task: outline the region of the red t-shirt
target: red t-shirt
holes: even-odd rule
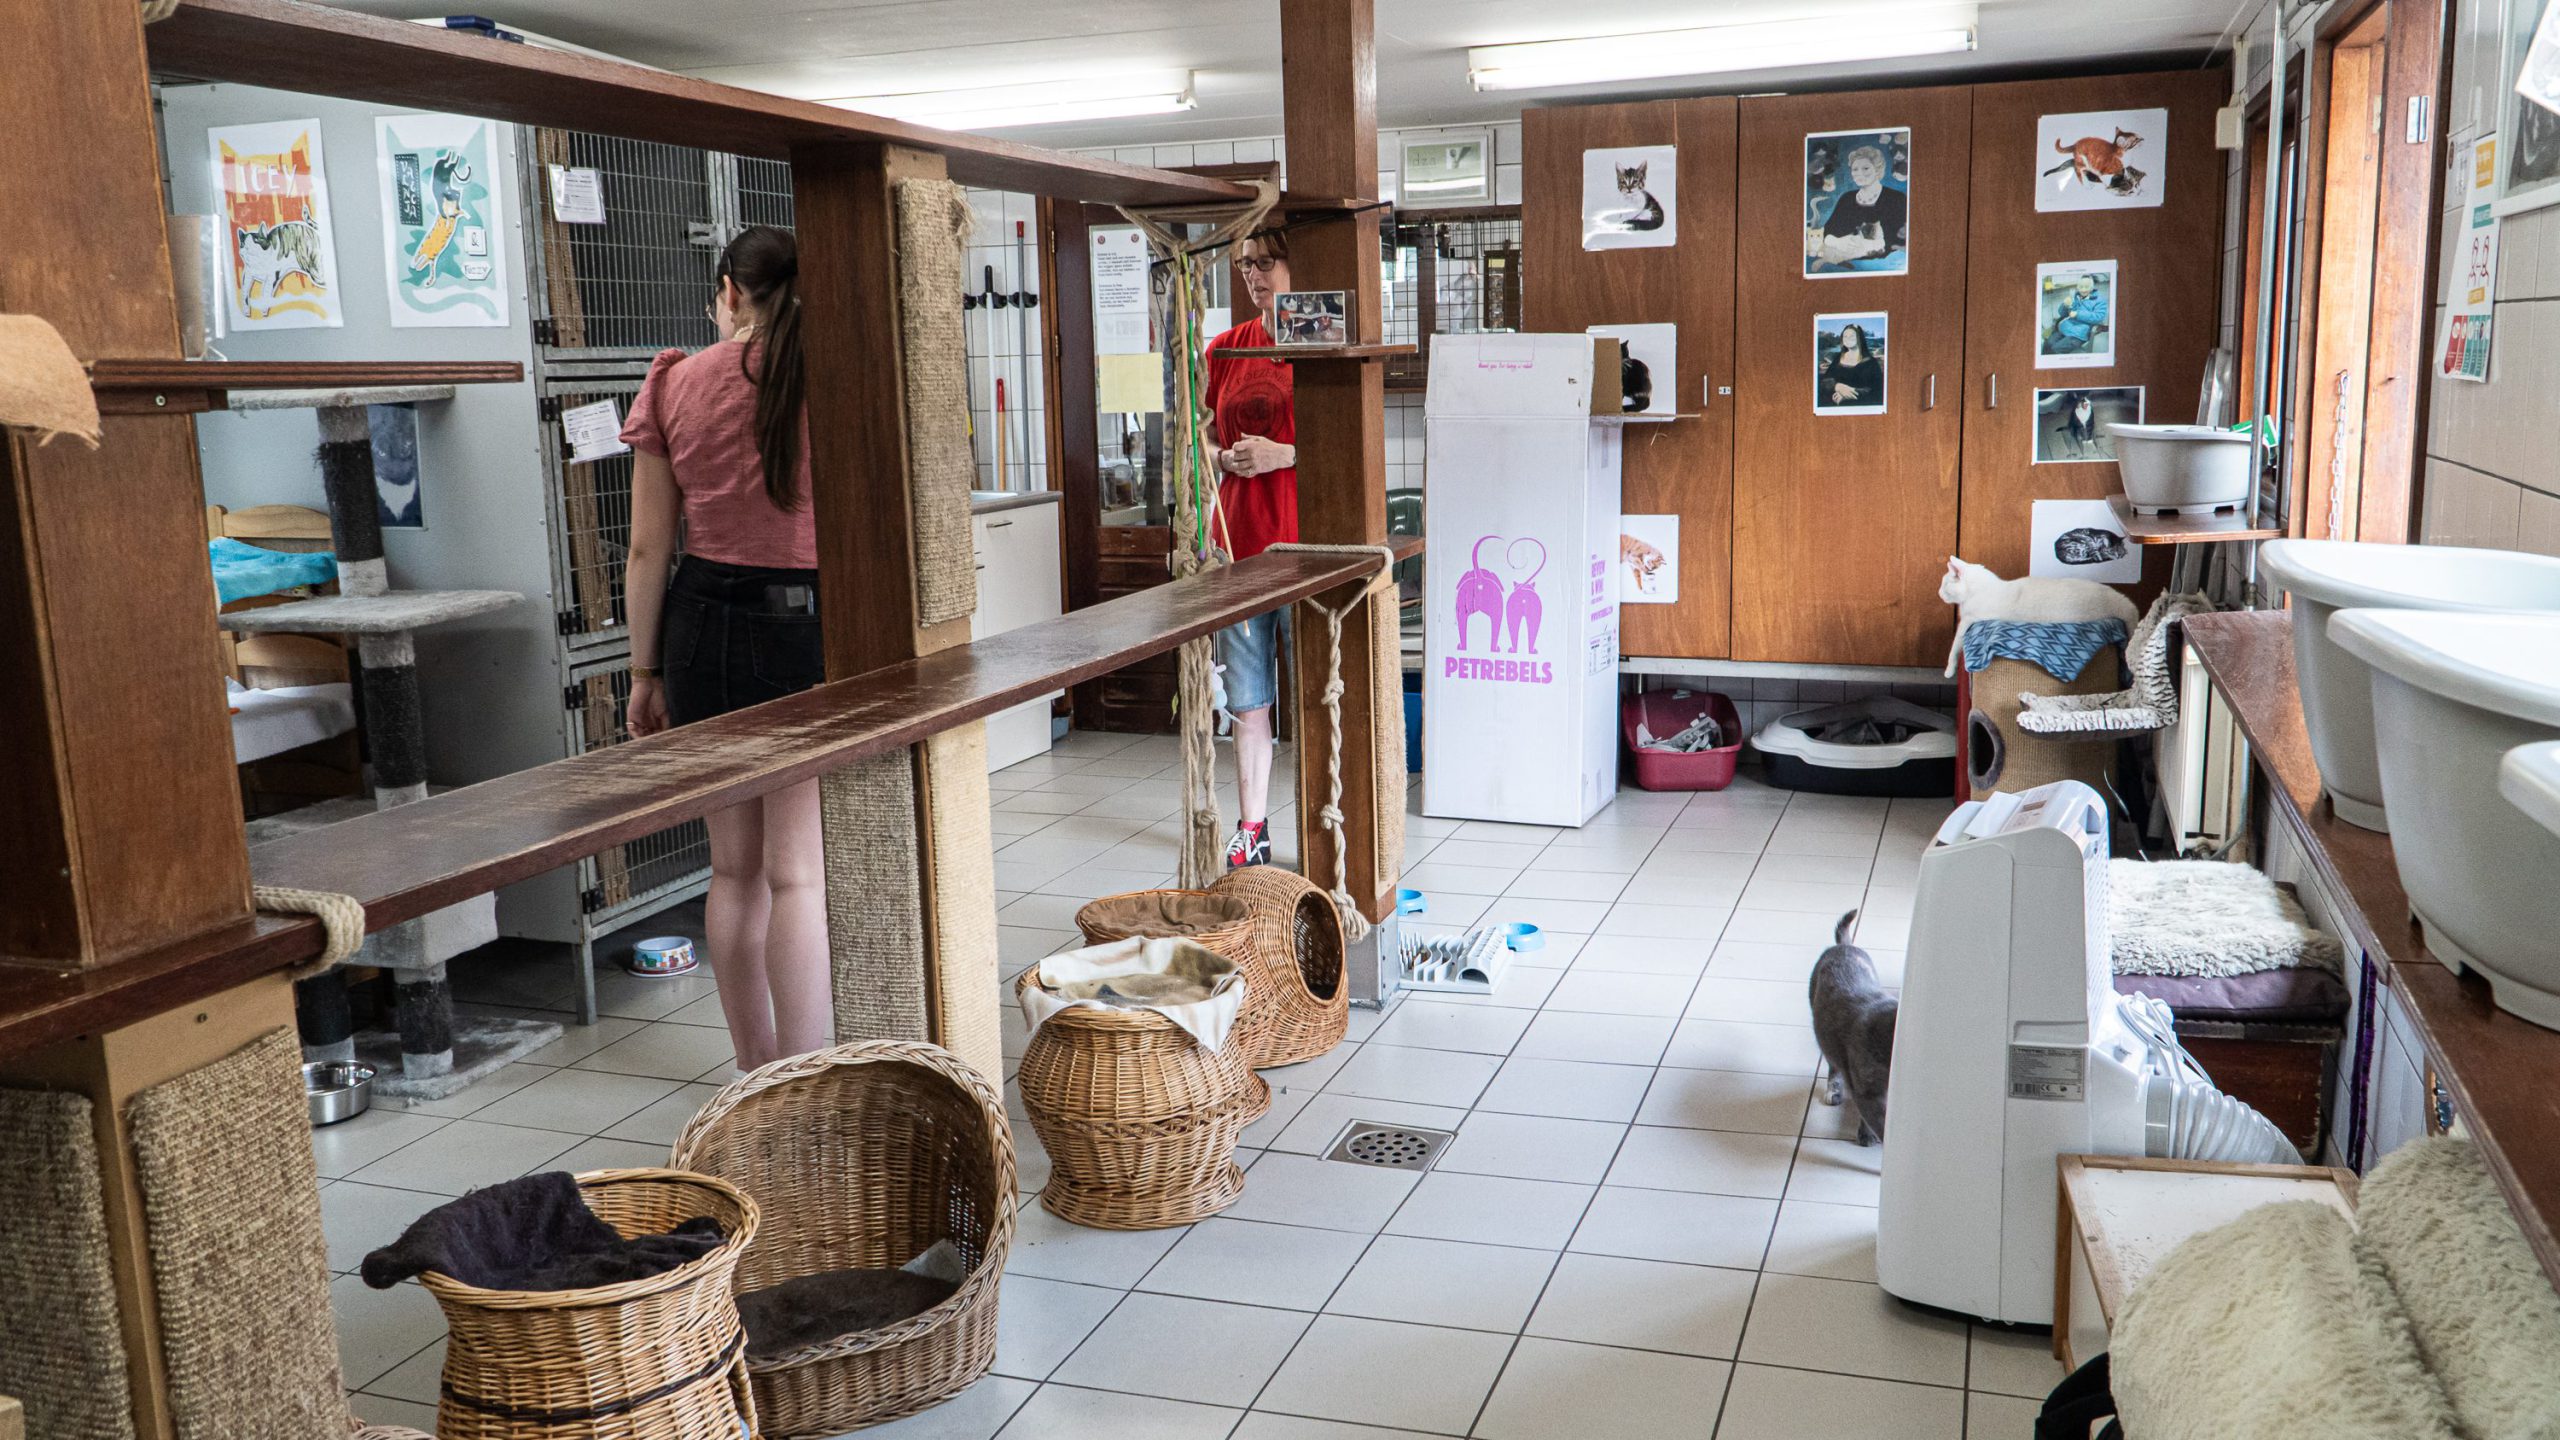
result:
[[[772,568],[815,568],[817,563],[808,442],[804,410],[798,465],[799,507],[786,513],[766,495],[755,423],[757,388],[749,373],[754,357],[734,342],[721,342],[691,356],[678,348],[661,351],[633,402],[620,437],[626,445],[670,461],[681,495],[687,553],[735,565]]]
[[[1257,316],[1209,341],[1205,400],[1214,420],[1220,446],[1230,446],[1250,435],[1289,445],[1295,444],[1293,373],[1289,363],[1258,357],[1221,357],[1218,352],[1228,346],[1261,347],[1273,344],[1263,321]],[[1252,558],[1274,544],[1299,540],[1296,473],[1294,467],[1252,476],[1224,475],[1219,495],[1234,559]]]

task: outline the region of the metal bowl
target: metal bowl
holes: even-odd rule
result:
[[[316,1127],[331,1125],[364,1113],[369,1107],[375,1067],[357,1062],[318,1062],[304,1064],[301,1068],[307,1098],[310,1123]]]

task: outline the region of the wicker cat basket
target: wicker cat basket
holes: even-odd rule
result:
[[[1236,869],[1215,882],[1208,893],[1242,900],[1252,917],[1247,948],[1248,1008],[1260,1010],[1262,1023],[1254,1029],[1256,1066],[1283,1066],[1313,1059],[1328,1053],[1346,1036],[1349,991],[1343,980],[1347,945],[1339,912],[1326,892],[1296,873],[1265,865]]]
[[[1239,1136],[1267,1099],[1267,1089],[1251,1072],[1233,1035],[1221,1050],[1211,1051],[1170,1019],[1152,1011],[1079,1007],[1062,1010],[1034,1030],[1016,1078],[1025,1109],[1052,1162],[1051,1178],[1040,1193],[1044,1207],[1075,1223],[1106,1229],[1154,1229],[1189,1224],[1225,1209],[1242,1194],[1245,1176],[1233,1158]],[[1017,992],[1040,981],[1036,965],[1016,981]]]
[[[1279,992],[1264,981],[1255,960],[1257,930],[1253,910],[1241,896],[1222,895],[1213,890],[1166,889],[1123,893],[1098,898],[1078,910],[1075,920],[1088,945],[1135,938],[1185,937],[1237,962],[1247,977],[1247,994],[1228,1047],[1241,1054],[1248,1069],[1271,1063],[1272,1031],[1281,1018],[1271,1007],[1271,997]],[[1251,1119],[1259,1118],[1270,1106],[1269,1084],[1254,1076]]]
[[[419,1279],[444,1310],[449,1331],[436,1433],[441,1440],[689,1440],[757,1434],[744,1357],[744,1338],[732,1296],[732,1275],[756,1234],[759,1213],[753,1201],[725,1180],[671,1169],[620,1169],[581,1173],[576,1179],[591,1210],[625,1237],[667,1232],[686,1220],[707,1216],[718,1222],[728,1239],[711,1252],[656,1276],[590,1289],[538,1292],[488,1290],[430,1270]]]
[[[721,1089],[685,1128],[674,1146],[674,1164],[727,1178],[742,1187],[761,1207],[761,1232],[737,1268],[737,1286],[752,1291],[810,1274],[856,1267],[895,1268],[943,1240],[959,1251],[968,1276],[949,1299],[903,1321],[747,1363],[758,1415],[766,1440],[829,1436],[914,1414],[953,1396],[987,1373],[995,1358],[998,1289],[1013,1232],[1014,1159],[1003,1103],[988,1081],[944,1049],[920,1042],[870,1040],[777,1061]]]

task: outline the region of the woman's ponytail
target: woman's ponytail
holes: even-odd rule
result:
[[[756,309],[761,363],[749,373],[757,388],[755,428],[766,493],[774,505],[785,512],[797,512],[803,500],[798,483],[805,398],[805,373],[797,282],[796,240],[790,232],[762,224],[743,231],[724,251],[720,272],[733,279]]]

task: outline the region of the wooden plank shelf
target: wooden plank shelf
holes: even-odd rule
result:
[[[411,362],[193,361],[172,358],[102,359],[91,361],[88,373],[102,413],[199,413],[226,408],[226,396],[233,391],[340,391],[367,388],[414,388],[522,382],[524,366],[515,362]]]
[[[2250,525],[2237,510],[2204,514],[2148,515],[2136,511],[2123,493],[2107,496],[2109,507],[2131,541],[2138,545],[2168,545],[2278,539],[2285,533],[2280,527]]]
[[[1240,358],[1265,358],[1291,362],[1311,360],[1381,360],[1419,354],[1418,345],[1411,343],[1364,343],[1346,345],[1238,346],[1220,347],[1215,354]]]
[[[2185,636],[2237,717],[2271,798],[2270,813],[2292,829],[2331,892],[2344,899],[2349,943],[2380,964],[2385,983],[2398,990],[2439,1078],[2462,1115],[2548,1277],[2560,1280],[2560,1035],[2496,1009],[2485,982],[2456,974],[2427,952],[2398,876],[2390,836],[2347,825],[2324,801],[2301,710],[2288,612],[2257,611],[2196,616],[2184,622]]]
[[[789,160],[794,147],[847,143],[884,143],[943,155],[951,179],[969,185],[1105,203],[1152,205],[1243,200],[1253,192],[1233,182],[1136,166],[873,116],[818,103],[730,87],[653,68],[287,0],[185,0],[176,13],[146,30],[151,68],[164,77],[235,82],[383,104]]]

